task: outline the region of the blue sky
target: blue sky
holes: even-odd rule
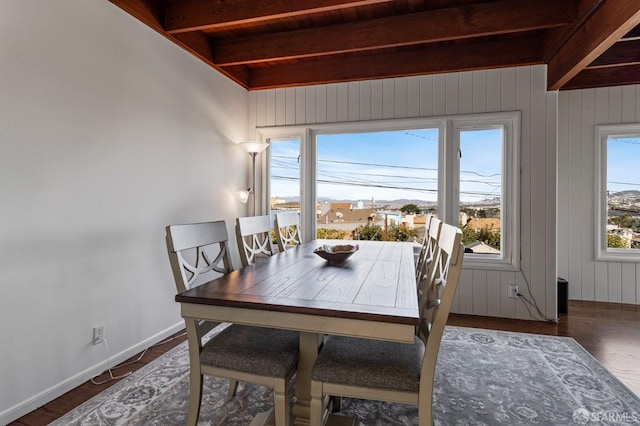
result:
[[[348,134],[320,134],[317,139],[318,159],[318,201],[328,198],[370,201],[372,197],[376,200],[390,200],[402,198],[433,201],[437,199],[438,134],[436,129],[417,129],[411,130]],[[499,196],[500,191],[500,154],[501,130],[463,131],[461,137],[461,188],[463,202]],[[296,179],[299,175],[299,142],[295,140],[273,141],[271,149],[272,163],[272,188],[271,195],[283,198],[297,195],[299,191]]]
[[[613,192],[629,190],[640,190],[640,139],[627,137],[621,138],[610,137],[607,146],[607,190]]]

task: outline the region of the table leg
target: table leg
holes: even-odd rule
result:
[[[292,412],[295,417],[294,425],[308,425],[310,417],[310,403],[311,397],[310,393],[311,371],[317,357],[319,347],[322,343],[323,335],[315,333],[304,332],[300,332],[298,369],[296,375],[295,392],[296,402],[293,407]]]

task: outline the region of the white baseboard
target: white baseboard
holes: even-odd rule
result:
[[[128,359],[152,345],[161,341],[184,328],[184,320],[180,322],[111,357],[107,366],[107,359],[35,395],[28,399],[0,412],[0,425],[5,425],[29,413],[89,380],[93,377],[118,364]]]

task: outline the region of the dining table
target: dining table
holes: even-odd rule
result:
[[[232,272],[176,295],[175,300],[180,303],[182,317],[299,331],[299,358],[295,382],[295,401],[292,411],[295,425],[309,425],[311,370],[321,347],[324,335],[338,335],[410,343],[414,342],[415,331],[419,318],[413,246],[410,242],[317,240],[312,240]],[[359,246],[347,260],[327,261],[314,252],[319,248],[348,244]]]

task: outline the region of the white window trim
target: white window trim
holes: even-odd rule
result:
[[[300,138],[301,143],[301,225],[303,233],[302,238],[308,241],[315,238],[317,225],[315,217],[316,187],[316,153],[315,136],[319,134],[386,131],[428,128],[437,128],[439,135],[438,214],[448,223],[458,224],[458,205],[459,183],[457,176],[459,171],[458,143],[453,140],[455,133],[454,128],[477,126],[500,125],[505,127],[505,139],[512,142],[504,144],[506,148],[503,152],[504,170],[503,177],[504,193],[507,200],[503,200],[505,223],[501,230],[501,256],[474,254],[465,255],[464,268],[519,271],[520,251],[519,214],[519,170],[520,122],[521,112],[508,112],[409,119],[401,119],[322,124],[314,124],[303,126],[259,127],[255,129],[264,142],[274,139]],[[267,196],[270,192],[268,174],[269,155],[262,157],[265,162],[263,181],[264,185],[263,206],[269,211]],[[452,193],[452,197],[444,199],[445,193]]]
[[[640,257],[637,250],[610,248],[607,247],[606,227],[607,225],[607,199],[606,195],[607,189],[607,141],[610,136],[623,137],[638,137],[640,134],[640,123],[635,123],[631,124],[596,125],[595,139],[597,144],[596,153],[596,158],[595,189],[596,187],[595,207],[596,251],[595,256],[597,261],[640,262]]]
[[[501,252],[500,256],[485,254],[465,255],[465,266],[475,269],[486,269],[519,270],[520,258],[519,242],[520,216],[519,190],[520,186],[520,122],[521,112],[478,114],[451,118],[452,143],[450,145],[449,161],[452,163],[453,175],[452,179],[454,196],[452,200],[451,217],[446,217],[449,224],[459,219],[460,167],[460,131],[499,128],[503,129],[502,171],[501,178],[502,193],[501,206]]]

